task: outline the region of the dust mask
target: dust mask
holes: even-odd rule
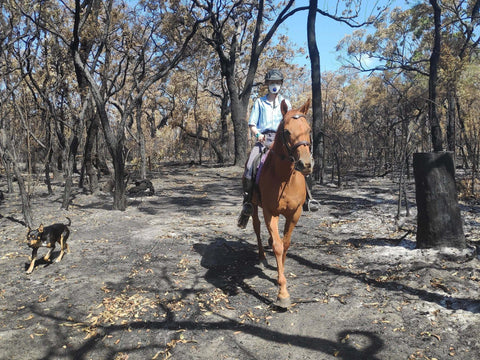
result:
[[[273,94],[277,94],[280,90],[281,86],[281,84],[271,84],[267,87],[269,88],[269,92]]]

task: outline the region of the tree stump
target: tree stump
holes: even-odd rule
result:
[[[452,247],[462,249],[466,247],[466,243],[463,228],[463,224],[458,203],[455,182],[455,169],[452,154],[451,152],[434,152],[432,153],[415,153],[413,157],[413,163],[416,191],[416,200],[418,213],[417,218],[417,248],[431,248]]]

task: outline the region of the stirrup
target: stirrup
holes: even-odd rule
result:
[[[309,199],[308,201],[307,199],[307,211],[314,212],[318,211],[320,206],[320,204],[317,200],[313,199]]]

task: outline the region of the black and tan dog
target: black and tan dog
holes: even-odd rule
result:
[[[31,262],[27,272],[29,275],[33,270],[37,256],[37,252],[40,247],[45,247],[49,248],[48,252],[43,259],[48,262],[57,242],[60,244],[61,250],[59,256],[55,259],[58,263],[63,257],[65,249],[70,252],[68,244],[66,242],[70,233],[69,227],[71,224],[71,220],[67,217],[69,223],[67,224],[57,223],[44,227],[42,223],[39,228],[34,230],[28,228],[27,239],[28,245],[32,250]]]

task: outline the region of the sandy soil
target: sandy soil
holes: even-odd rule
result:
[[[151,176],[156,192],[154,196],[130,199],[126,212],[110,211],[112,200],[109,194],[76,194],[69,212],[61,209],[61,187],[50,197],[42,185],[37,185],[32,203],[37,225],[72,220],[70,246],[72,251],[59,263],[40,263],[31,275],[25,275],[29,254],[17,194],[7,194],[0,208],[0,276],[0,359],[366,359],[370,360],[403,359],[480,359],[480,302],[478,292],[480,277],[479,259],[473,251],[458,252],[415,250],[415,208],[411,217],[396,222],[396,186],[385,178],[354,180],[344,189],[315,185],[313,193],[322,205],[319,212],[305,212],[294,232],[286,263],[288,286],[294,304],[287,312],[281,312],[271,306],[277,292],[275,262],[271,251],[267,255],[269,266],[264,269],[257,264],[256,241],[251,225],[245,231],[235,227],[240,204],[240,167],[168,166]],[[479,239],[480,205],[462,204],[466,235],[472,250]],[[6,190],[5,185],[0,177],[0,189]]]

